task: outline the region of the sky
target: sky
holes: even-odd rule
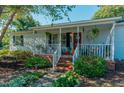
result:
[[[86,20],[90,20],[94,14],[94,13],[100,8],[96,6],[98,5],[78,5],[80,6],[76,6],[72,11],[73,12],[69,12],[69,17],[71,21],[75,21]],[[34,18],[39,21],[42,25],[51,24],[51,21],[47,18],[42,17],[44,16],[38,15],[34,15]],[[61,23],[68,22],[68,21],[66,17],[64,19],[54,22],[55,23]]]

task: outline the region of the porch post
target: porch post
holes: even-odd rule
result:
[[[79,45],[79,26],[77,26],[77,34],[78,40],[77,44]]]
[[[79,30],[79,26],[77,26],[77,34],[78,38],[77,47],[77,54],[79,55],[80,54],[79,51],[79,37],[80,39]]]
[[[59,29],[60,31],[60,55],[61,53],[61,28]]]
[[[33,49],[34,47],[33,51],[33,55],[35,55],[35,30],[33,30],[33,41],[32,39],[33,43]]]
[[[114,31],[115,33],[114,29],[116,24],[115,22],[113,25],[112,38],[112,61],[114,61],[114,51],[115,53],[114,46],[114,40],[115,42],[114,38],[114,34],[115,36]]]

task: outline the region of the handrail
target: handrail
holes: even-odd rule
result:
[[[61,56],[61,46],[60,48],[61,44],[58,44],[58,46],[56,50],[53,54],[53,70],[55,70],[55,66],[56,66]]]
[[[76,48],[72,57],[73,64],[74,64],[76,60],[79,56],[79,43]]]

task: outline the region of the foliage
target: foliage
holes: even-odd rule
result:
[[[107,66],[105,60],[102,58],[94,56],[83,56],[81,57],[75,62],[74,66],[75,70],[74,71],[81,75],[88,77],[99,77],[105,75],[105,74],[107,70]]]
[[[11,55],[15,57],[16,57],[17,61],[24,61],[28,58],[33,56],[33,53],[29,51],[15,50],[17,51],[11,51]]]
[[[103,5],[98,7],[100,7],[100,9],[94,14],[93,19],[105,18],[114,17],[122,16],[124,19],[124,6],[122,5]]]
[[[79,81],[78,76],[75,72],[71,71],[69,71],[67,72],[55,81],[53,82],[53,86],[58,87],[73,87],[78,84],[79,84]]]
[[[29,30],[29,27],[36,27],[40,25],[40,23],[34,19],[33,18],[32,16],[28,16],[20,18],[19,18],[13,21],[12,24],[16,31],[18,31]]]
[[[6,34],[3,39],[2,44],[2,49],[9,49],[9,36]]]
[[[91,29],[93,30],[91,31],[87,34],[87,38],[91,40],[91,41],[95,39],[99,34],[99,29],[95,27],[96,28]]]
[[[24,74],[23,75],[16,78],[12,80],[7,83],[3,84],[0,84],[0,87],[26,87],[33,83],[33,82],[37,80],[44,75],[38,72],[29,72]]]
[[[10,53],[9,49],[3,49],[1,50],[0,51],[0,56],[3,56],[11,54]]]
[[[30,57],[32,58],[28,58],[26,61],[25,66],[31,68],[37,68],[35,67],[39,68],[43,68],[50,67],[52,66],[52,64],[48,59],[37,57]]]
[[[33,53],[29,51],[15,50],[17,51],[11,51],[7,49],[3,49],[1,50],[0,51],[0,56],[4,56],[2,57],[7,56],[12,56],[16,57],[17,61],[22,61],[23,62],[28,58],[33,56]]]

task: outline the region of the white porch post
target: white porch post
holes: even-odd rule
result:
[[[114,61],[114,51],[115,53],[114,45],[115,47],[114,42],[115,41],[114,36],[115,34],[114,33],[115,31],[114,30],[116,23],[113,24],[113,25],[112,38],[112,61]]]
[[[60,29],[60,55],[61,53],[61,31],[62,29],[60,27],[59,31]]]
[[[32,39],[33,43],[33,55],[35,55],[35,30],[33,30],[33,41]]]
[[[78,40],[77,45],[79,45],[79,26],[77,26],[77,36]]]
[[[78,41],[77,48],[77,52],[78,56],[77,54],[78,57],[80,53],[79,52],[79,45],[80,47],[79,42],[80,38],[79,31],[79,29],[80,31],[79,26],[77,26],[77,31]]]

